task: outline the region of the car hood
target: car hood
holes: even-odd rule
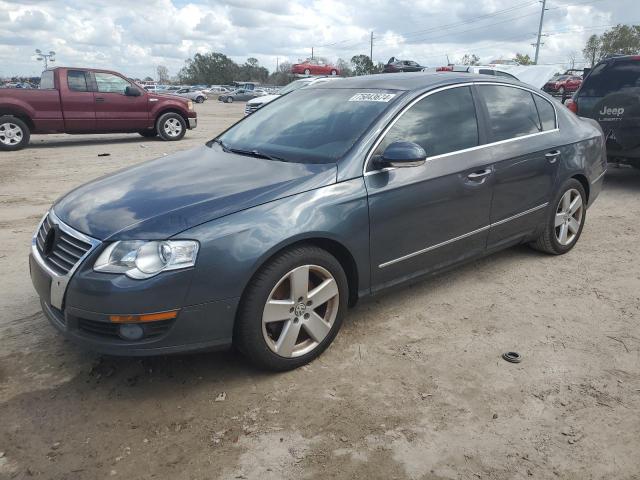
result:
[[[263,95],[250,100],[247,103],[251,105],[268,103],[274,100],[280,96],[281,95]]]
[[[258,205],[335,183],[337,171],[336,164],[308,164],[273,161],[224,152],[217,144],[210,147],[204,146],[144,163],[98,179],[83,185],[58,200],[53,207],[55,214],[65,223],[85,234],[100,240],[145,239],[158,239],[167,238],[196,225]]]

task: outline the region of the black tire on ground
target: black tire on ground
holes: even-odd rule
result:
[[[0,151],[14,151],[22,149],[29,143],[30,135],[30,130],[27,124],[19,118],[9,115],[0,116]]]
[[[233,103],[233,98],[231,97],[227,97],[225,100],[226,103]]]
[[[337,75],[337,71],[334,69],[335,70],[331,70],[331,72],[330,72],[332,76],[336,76]]]
[[[329,345],[337,335],[347,309],[348,297],[348,282],[341,264],[329,252],[314,246],[300,246],[292,248],[281,253],[261,267],[245,290],[239,307],[235,325],[233,342],[235,347],[257,367],[274,371],[286,371],[302,366],[320,355]],[[303,355],[291,358],[278,355],[269,348],[263,335],[262,318],[265,305],[273,289],[289,271],[304,265],[317,265],[327,270],[335,279],[338,291],[338,303],[337,314],[329,333],[313,350]]]
[[[202,96],[198,96],[196,99],[196,103],[203,103],[205,100],[206,99]]]
[[[305,75],[310,75],[310,71],[309,69],[305,69],[304,72]]]
[[[530,244],[531,247],[542,252],[554,255],[560,255],[568,252],[577,244],[583,229],[586,219],[586,207],[587,197],[583,186],[578,180],[571,178],[564,183],[555,196],[548,209],[548,216],[544,230],[536,240]],[[570,190],[574,190],[578,191],[582,199],[582,211],[581,222],[573,240],[567,245],[562,245],[558,240],[556,236],[556,228],[561,228],[555,226],[556,216],[559,205],[565,193]]]
[[[187,128],[186,122],[180,114],[173,112],[168,112],[159,117],[156,123],[156,129],[159,135],[163,140],[170,141],[174,141],[181,140],[185,135]],[[176,129],[172,130],[169,125],[174,125]],[[176,128],[179,123],[180,129]]]
[[[156,137],[158,134],[156,129],[155,128],[151,130],[145,130],[138,132],[141,136],[150,138],[152,137]]]

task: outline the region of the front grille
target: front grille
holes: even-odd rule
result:
[[[47,215],[39,228],[36,239],[36,243],[37,249],[42,258],[49,268],[60,275],[66,275],[92,247],[92,245],[63,230],[53,223],[52,223],[49,215]]]
[[[263,105],[261,104],[255,104],[249,105],[251,104],[246,104],[245,109],[245,115],[249,115],[253,113]]]
[[[78,321],[78,328],[84,332],[94,336],[120,338],[118,331],[120,324],[79,318]],[[166,320],[141,324],[144,330],[144,335],[143,339],[147,339],[160,336],[167,332],[173,323],[174,320]]]

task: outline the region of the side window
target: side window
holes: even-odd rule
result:
[[[537,95],[533,95],[534,100],[537,108],[540,120],[542,124],[542,129],[545,131],[552,130],[556,128],[556,121],[555,112],[554,108],[551,103],[541,97]]]
[[[128,81],[116,75],[108,73],[99,72],[95,72],[95,77],[98,89],[98,92],[107,93],[117,93],[124,94],[126,87],[131,85]]]
[[[504,86],[482,85],[478,87],[484,99],[488,110],[490,127],[493,141],[498,141],[540,132],[541,128],[537,111],[531,92],[517,88]]]
[[[67,82],[69,90],[73,91],[84,92],[89,91],[87,84],[86,76],[84,71],[72,70],[67,71]]]
[[[480,69],[478,73],[480,74],[489,75],[496,75],[496,73],[494,70],[486,69]]]
[[[458,87],[439,92],[428,96],[418,102],[407,110],[388,131],[373,155],[381,155],[389,144],[398,141],[407,141],[416,143],[423,147],[429,157],[477,146],[479,141],[476,113],[470,87]]]
[[[41,74],[40,89],[53,89],[55,88],[54,81],[54,72],[51,70],[46,70]]]

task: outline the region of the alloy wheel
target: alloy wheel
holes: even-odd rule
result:
[[[5,145],[9,146],[13,146],[19,144],[23,139],[24,132],[19,126],[11,122],[7,122],[0,125],[0,142]]]
[[[563,246],[569,245],[574,242],[579,232],[583,220],[584,208],[582,196],[578,190],[574,189],[568,189],[560,200],[556,210],[555,221],[554,223],[556,240]]]
[[[164,125],[164,129],[167,135],[171,137],[176,137],[180,135],[182,131],[182,125],[178,119],[174,118],[171,118],[166,121]]]
[[[305,265],[293,269],[283,276],[270,293],[263,310],[262,321],[262,329],[264,340],[271,351],[281,357],[292,358],[304,355],[312,351],[324,340],[331,330],[337,315],[340,300],[337,282],[329,270],[317,265]]]

